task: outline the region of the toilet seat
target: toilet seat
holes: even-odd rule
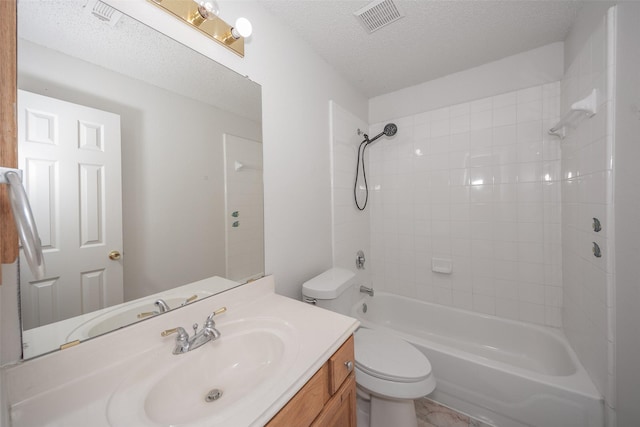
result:
[[[426,356],[406,341],[384,332],[370,329],[360,328],[355,334],[356,382],[368,392],[375,395],[387,398],[404,399],[414,399],[425,396],[433,391],[435,387],[435,379],[432,374],[432,368]]]
[[[369,329],[360,328],[355,334],[355,352],[356,366],[364,372],[382,379],[403,382],[414,382],[427,378],[431,373],[431,366],[427,358],[418,350],[406,341],[386,333]]]

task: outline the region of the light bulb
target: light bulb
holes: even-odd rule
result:
[[[231,31],[233,38],[238,39],[241,37],[249,37],[252,33],[252,25],[249,20],[243,17],[239,17],[236,21],[234,26]]]
[[[203,18],[208,20],[213,19],[219,14],[219,9],[217,3],[213,0],[194,0],[199,6],[198,10]]]

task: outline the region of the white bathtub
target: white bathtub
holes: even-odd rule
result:
[[[374,297],[367,297],[354,307],[352,315],[360,320],[363,327],[389,331],[411,343],[424,353],[430,361],[437,381],[436,389],[429,397],[434,400],[488,423],[501,427],[537,426],[542,427],[600,427],[604,426],[603,400],[561,332],[557,330],[414,300],[377,291]],[[363,304],[368,308],[364,313]]]

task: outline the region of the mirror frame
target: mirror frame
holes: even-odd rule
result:
[[[13,168],[17,168],[17,118],[16,114],[17,92],[17,0],[5,0],[0,2],[0,125],[2,129],[0,133],[0,166]],[[18,237],[9,202],[8,192],[5,185],[0,185],[0,264],[10,264],[16,261],[18,253]],[[0,265],[0,285],[2,282],[2,271]]]

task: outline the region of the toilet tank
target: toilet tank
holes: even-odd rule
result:
[[[322,273],[303,283],[302,291],[303,297],[303,301],[313,303],[318,306],[342,314],[349,315],[349,313],[354,301],[353,291],[356,277],[354,273],[347,269],[335,267]]]

